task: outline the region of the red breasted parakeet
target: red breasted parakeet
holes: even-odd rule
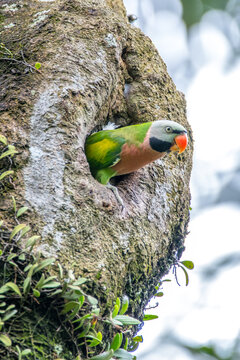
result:
[[[89,136],[86,140],[85,151],[92,175],[103,185],[109,185],[122,205],[122,200],[116,192],[116,188],[109,184],[109,180],[114,176],[126,174],[133,172],[153,161],[162,157],[168,153],[174,151],[183,152],[187,145],[187,131],[183,126],[173,121],[165,120],[159,120],[157,121],[128,126],[111,130],[102,130]]]

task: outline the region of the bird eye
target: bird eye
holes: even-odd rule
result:
[[[165,129],[167,133],[171,133],[172,132],[172,128],[169,126],[168,125]]]

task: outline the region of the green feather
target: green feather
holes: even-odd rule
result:
[[[116,171],[110,168],[106,168],[97,171],[95,177],[101,184],[105,185],[109,182],[110,178],[111,178],[116,175]]]
[[[85,148],[86,155],[90,166],[91,173],[99,182],[103,184],[107,184],[111,177],[115,176],[117,174],[110,168],[117,164],[121,159],[121,153],[122,147],[125,143],[132,144],[138,146],[144,141],[146,134],[152,123],[150,122],[148,123],[133,125],[113,130],[104,130],[93,134],[88,137],[86,141]]]

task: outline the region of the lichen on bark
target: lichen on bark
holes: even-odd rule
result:
[[[182,248],[188,225],[190,196],[189,187],[193,146],[191,130],[186,118],[186,107],[184,95],[177,90],[167,71],[166,66],[149,38],[128,22],[122,1],[96,0],[26,1],[22,0],[1,8],[2,41],[18,61],[24,61],[34,66],[35,62],[41,62],[41,70],[31,72],[27,65],[8,60],[0,61],[1,80],[0,131],[18,147],[16,186],[3,194],[0,208],[6,210],[9,206],[8,199],[11,192],[20,204],[25,204],[33,211],[27,220],[33,225],[34,232],[43,236],[38,248],[44,254],[56,256],[64,266],[92,280],[92,293],[101,297],[103,304],[109,305],[114,298],[126,294],[131,297],[132,313],[139,316],[147,302],[154,292],[154,287],[175,260],[178,250]],[[92,131],[97,130],[110,121],[115,121],[119,126],[156,120],[162,118],[177,121],[185,126],[189,133],[189,145],[184,154],[170,156],[149,165],[135,173],[118,179],[118,188],[126,206],[126,215],[122,214],[112,192],[92,178],[84,152],[85,139]]]

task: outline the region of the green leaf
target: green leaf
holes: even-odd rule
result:
[[[28,278],[31,278],[34,272],[34,270],[39,266],[36,262],[36,264],[29,264],[31,265],[27,275]],[[27,267],[23,270],[25,271],[25,270]]]
[[[165,294],[163,292],[159,292],[154,295],[156,297],[161,297]]]
[[[0,341],[7,347],[12,345],[12,342],[8,335],[2,334],[0,336]]]
[[[0,256],[1,256],[3,252],[0,248]]]
[[[8,150],[1,154],[0,159],[0,160],[5,157],[10,156],[14,154],[18,153],[15,149],[12,149]]]
[[[135,342],[141,342],[142,343],[143,342],[143,338],[142,335],[137,335],[139,336],[135,336],[132,340]]]
[[[0,228],[3,224],[3,220],[1,220],[0,223]]]
[[[92,319],[92,315],[91,314],[87,314],[82,317],[71,322],[74,323],[81,322],[85,320],[86,319]]]
[[[68,284],[67,286],[69,290],[70,289],[73,290],[81,294],[82,294],[82,291],[80,287],[75,285]]]
[[[39,236],[35,235],[31,237],[27,240],[25,247],[26,248],[27,248],[34,245],[36,243],[36,239],[37,240],[41,237]]]
[[[10,289],[8,286],[4,285],[0,287],[0,294],[2,294],[9,291]]]
[[[115,318],[117,315],[119,311],[119,306],[116,304],[114,307],[113,311],[112,312],[112,318]]]
[[[50,282],[51,281],[56,279],[58,277],[54,276],[51,276],[47,277],[44,281],[43,285],[44,285]]]
[[[43,273],[42,275],[36,286],[36,289],[41,289],[44,284],[45,279],[45,275]]]
[[[48,282],[48,283],[43,285],[42,288],[43,289],[52,288],[56,288],[60,286],[61,285],[60,283],[55,281],[50,281],[52,282]]]
[[[13,253],[11,253],[7,258],[7,262],[8,262],[17,256],[17,254]]]
[[[185,275],[186,282],[186,286],[188,286],[189,282],[189,277],[187,272],[185,268],[179,264],[178,265],[183,271]]]
[[[78,300],[81,306],[83,305],[85,298],[85,296],[83,295],[81,295]]]
[[[88,295],[87,298],[91,305],[93,305],[93,306],[98,304],[98,300],[97,299],[93,297]]]
[[[21,297],[22,295],[19,288],[16,284],[12,282],[9,282],[4,285],[8,287]]]
[[[180,261],[180,263],[188,269],[190,270],[194,269],[194,263],[192,261],[188,260],[183,260],[185,261]]]
[[[79,278],[75,281],[74,281],[72,285],[77,286],[81,285],[87,281],[87,279],[85,278]]]
[[[103,337],[101,332],[98,332],[97,335],[97,339],[100,341],[102,341],[102,337]]]
[[[121,305],[121,301],[119,297],[116,299],[116,306],[117,304],[120,310]]]
[[[58,294],[62,293],[62,289],[57,289],[59,290],[56,290],[52,292],[49,294],[48,295],[49,297],[53,297]]]
[[[62,309],[61,314],[65,314],[70,311],[77,307],[79,307],[79,302],[73,301],[69,301],[69,302],[65,304],[63,310]]]
[[[30,226],[27,225],[25,228],[24,227],[21,233],[20,238],[24,237],[25,234],[30,230],[31,230]]]
[[[0,181],[4,178],[9,175],[11,175],[15,172],[11,170],[10,170],[3,172],[0,176]]]
[[[158,316],[156,315],[145,314],[143,318],[143,321],[146,321],[153,320],[158,318]]]
[[[91,327],[91,323],[89,322],[88,322],[83,329],[83,330],[77,337],[77,338],[81,338],[86,336],[88,333]]]
[[[32,353],[31,349],[26,349],[22,351],[21,354],[23,356],[24,356],[28,355]]]
[[[29,291],[30,287],[31,277],[27,277],[24,282],[23,287],[23,293],[26,295]]]
[[[128,296],[125,295],[122,300],[122,307],[119,314],[121,315],[125,314],[128,308],[129,304],[129,300]]]
[[[98,332],[96,337],[93,337],[87,336],[89,339],[89,337],[93,339],[92,340],[89,345],[89,347],[94,347],[100,344],[102,340],[102,333],[100,332]]]
[[[41,67],[41,63],[37,62],[36,61],[35,66],[36,70],[39,70]]]
[[[90,358],[89,360],[108,360],[112,359],[114,352],[112,349],[108,351],[107,351],[95,356]]]
[[[47,259],[42,261],[37,267],[34,271],[33,273],[35,274],[37,272],[48,266],[53,264],[54,263],[56,259],[54,258],[49,258]]]
[[[35,297],[40,297],[40,291],[36,289],[33,289],[33,293]]]
[[[15,267],[18,267],[18,265],[12,261],[9,261],[9,265],[10,264]]]
[[[100,308],[93,308],[92,310],[92,314],[94,314],[98,316],[100,313]]]
[[[142,323],[138,320],[132,317],[125,315],[118,315],[113,319],[116,320],[120,322],[124,325],[138,325]]]
[[[76,307],[68,317],[69,320],[75,319],[74,318],[79,311],[81,307],[79,303],[78,307]]]
[[[28,207],[23,207],[19,209],[16,216],[17,218],[21,216],[23,214],[28,210]]]
[[[125,343],[123,348],[126,350],[128,349],[128,347],[129,339],[126,337]]]
[[[122,333],[117,333],[114,337],[111,343],[110,348],[111,349],[113,349],[115,351],[119,349],[122,343],[123,335]]]
[[[11,241],[15,235],[19,232],[26,227],[26,224],[20,224],[16,226],[11,233],[10,238]]]
[[[134,358],[134,356],[129,353],[129,352],[124,349],[118,349],[118,350],[114,352],[114,357],[116,357],[118,359],[126,360],[130,360]]]
[[[0,142],[1,142],[5,145],[7,145],[7,140],[5,136],[0,134]]]
[[[116,320],[116,318],[112,319],[112,321],[110,321],[106,320],[106,322],[110,324],[113,323],[114,325],[123,326],[123,325],[120,321]]]
[[[24,272],[27,272],[33,265],[31,263],[29,264],[24,268]]]
[[[17,312],[17,310],[13,310],[9,312],[5,314],[5,315],[2,320],[5,322],[15,315]]]
[[[19,255],[18,259],[22,261],[24,261],[26,258],[25,254],[23,253]]]
[[[81,308],[85,300],[85,296],[83,295],[81,295],[78,300],[80,305]]]

